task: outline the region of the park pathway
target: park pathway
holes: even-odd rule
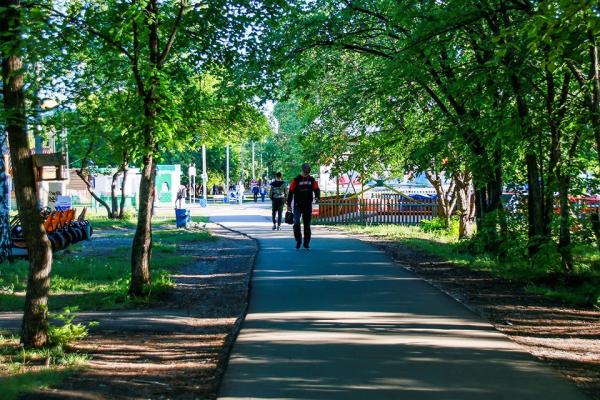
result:
[[[259,206],[212,209],[212,220],[258,239],[260,248],[253,279],[249,311],[233,350],[219,395],[219,399],[321,399],[468,400],[523,399],[566,400],[586,399],[574,386],[553,370],[537,361],[486,322],[441,292],[393,263],[386,254],[358,240],[324,230],[315,230],[311,251],[295,251],[290,226],[279,232],[272,232],[270,223],[265,217],[269,211]]]

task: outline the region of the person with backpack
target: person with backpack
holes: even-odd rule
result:
[[[273,230],[281,230],[282,214],[283,210],[286,199],[288,195],[288,191],[287,184],[283,181],[281,172],[277,172],[274,180],[270,183],[269,197],[272,202],[272,214]]]
[[[289,193],[287,200],[287,206],[289,210],[292,206],[293,200],[293,211],[294,219],[293,223],[294,237],[296,241],[296,249],[303,245],[305,249],[309,249],[309,245],[311,238],[311,226],[313,195],[317,202],[320,200],[320,191],[318,183],[314,177],[310,176],[311,167],[307,162],[302,165],[302,173],[292,180],[290,184]],[[300,226],[301,220],[304,226],[304,236],[303,238]]]

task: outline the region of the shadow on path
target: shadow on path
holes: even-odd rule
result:
[[[225,215],[213,217],[216,221],[257,238],[261,248],[253,276],[250,309],[237,341],[219,394],[221,399],[273,399],[457,399],[546,399],[574,400],[586,398],[569,383],[552,370],[537,362],[527,353],[473,313],[422,280],[393,264],[382,251],[349,237],[316,229],[310,251],[294,251],[290,228],[274,233],[264,216]]]

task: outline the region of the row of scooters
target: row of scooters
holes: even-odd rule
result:
[[[87,208],[84,208],[78,216],[76,216],[76,209],[60,210],[51,210],[47,208],[40,211],[44,220],[43,224],[53,251],[61,250],[82,240],[90,240],[93,232],[92,226],[89,221],[85,219]],[[18,216],[12,219],[11,226],[12,256],[28,256],[27,246],[23,234],[22,224]]]

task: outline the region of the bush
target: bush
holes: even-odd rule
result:
[[[437,217],[431,220],[421,220],[420,228],[427,233],[444,233],[454,237],[458,237],[459,227],[459,221],[458,217],[452,217],[450,222],[450,226],[447,226],[446,219]]]
[[[77,311],[77,306],[72,308],[65,308],[62,313],[50,314],[50,318],[58,320],[62,322],[62,326],[57,326],[51,323],[50,323],[48,331],[49,341],[52,346],[61,346],[68,345],[78,340],[81,340],[87,337],[88,333],[88,327],[97,326],[98,322],[91,322],[87,324],[78,323],[78,324],[73,323],[76,316],[72,311]]]

